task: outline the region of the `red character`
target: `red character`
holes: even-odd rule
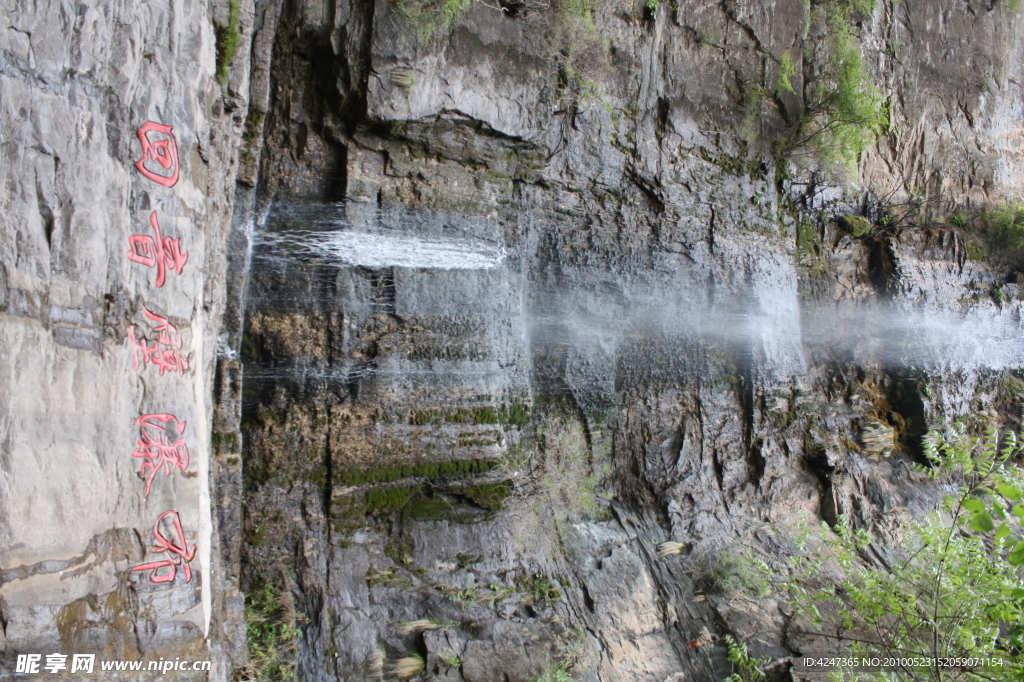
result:
[[[165,187],[172,187],[177,183],[179,171],[177,150],[175,137],[172,133],[172,126],[164,125],[153,122],[146,122],[136,131],[142,147],[142,158],[133,165],[147,178]],[[148,161],[156,161],[164,170],[174,169],[170,176],[161,175],[147,169],[144,164]],[[159,133],[167,136],[166,138],[152,140],[148,137],[150,133]]]
[[[177,574],[178,565],[183,568],[186,583],[192,581],[192,571],[189,562],[195,557],[196,545],[188,546],[182,528],[179,515],[176,511],[170,510],[160,515],[153,527],[154,545],[151,549],[151,553],[166,553],[167,559],[141,564],[131,568],[132,571],[140,571],[153,570],[148,579],[153,583],[164,583],[173,581]],[[161,533],[160,524],[166,517],[171,517],[174,530],[177,536],[176,541],[169,540]],[[160,568],[171,567],[171,572],[162,574],[158,573]]]
[[[176,238],[162,237],[157,219],[157,214],[154,210],[150,215],[149,220],[155,236],[133,235],[128,238],[131,249],[127,254],[128,260],[150,267],[157,267],[156,284],[158,288],[163,286],[167,268],[180,275],[188,259],[188,253],[182,253],[180,249],[180,240]]]
[[[140,427],[140,437],[137,441],[137,447],[130,455],[143,461],[138,475],[145,480],[144,497],[148,496],[153,480],[162,467],[166,476],[171,474],[172,465],[183,471],[187,468],[189,461],[189,451],[182,436],[170,442],[174,435],[183,436],[186,427],[186,422],[177,420],[175,416],[168,414],[145,414],[136,419],[135,424]]]
[[[136,339],[134,324],[128,328],[128,339],[133,351],[133,371],[139,371],[142,366],[148,363],[157,365],[159,377],[168,371],[176,371],[183,375],[189,366],[188,360],[179,353],[182,343],[181,334],[166,318],[154,314],[143,306],[143,312],[148,319],[157,323],[152,330],[157,333],[157,341],[149,346],[145,338]]]

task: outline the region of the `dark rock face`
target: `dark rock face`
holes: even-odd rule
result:
[[[1016,291],[998,303],[985,294],[1003,274],[970,260],[957,233],[940,228],[843,229],[831,219],[863,209],[864,195],[822,185],[809,175],[789,179],[736,132],[753,125],[754,139],[769,140],[802,114],[799,96],[745,109],[743,88],[773,81],[779,57],[807,40],[808,8],[794,3],[661,6],[653,15],[605,3],[594,16],[605,43],[580,32],[570,40],[543,10],[511,15],[481,6],[427,44],[416,41],[409,23],[387,2],[285,5],[276,24],[262,137],[254,136],[254,206],[262,206],[246,293],[240,417],[245,471],[243,575],[283,585],[308,619],[296,653],[301,679],[367,679],[413,653],[423,657],[430,680],[531,680],[557,667],[591,680],[711,679],[729,674],[719,636],[730,633],[777,659],[780,679],[803,643],[785,637],[784,607],[769,598],[742,607],[721,584],[743,546],[772,562],[786,554],[785,528],[801,516],[833,522],[842,513],[873,532],[881,547],[897,538],[899,515],[925,513],[938,499],[908,468],[924,431],[991,404],[987,419],[1013,426],[1020,419],[1018,399],[996,399],[1001,375],[1021,365]],[[920,15],[904,4],[881,6],[862,22],[866,49],[893,97],[893,129],[860,165],[864,184],[876,197],[918,182],[956,204],[1012,193],[1022,182],[1008,170],[1020,147],[1002,132],[1016,99],[1006,88],[1022,43],[1011,31],[1016,19],[973,6]],[[936,65],[931,52],[953,29],[981,37],[962,74]],[[1006,76],[983,95],[963,83],[982,76],[982,64],[1005,64]],[[415,257],[443,259],[421,267],[403,260],[398,243],[409,238],[432,240]],[[657,545],[673,539],[690,545],[684,556],[658,557]],[[466,265],[488,248],[495,261]],[[268,10],[261,45],[275,29]],[[981,137],[993,151],[968,150]]]

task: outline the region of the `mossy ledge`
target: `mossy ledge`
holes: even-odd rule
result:
[[[394,465],[371,468],[359,471],[343,471],[335,473],[334,483],[343,486],[351,486],[395,481],[405,478],[424,478],[431,479],[446,476],[450,477],[461,476],[485,472],[495,468],[500,462],[493,460],[457,460],[453,461],[424,462],[413,464]]]

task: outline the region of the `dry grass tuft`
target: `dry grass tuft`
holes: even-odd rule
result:
[[[396,632],[400,635],[404,636],[418,632],[437,629],[444,627],[439,622],[427,619],[422,619],[411,621],[405,621],[398,623],[395,627]]]
[[[660,556],[665,557],[679,555],[687,549],[687,544],[673,541],[667,541],[658,545],[657,549]]]
[[[379,648],[367,658],[367,671],[370,677],[379,680],[383,678],[384,670],[386,659],[385,653],[383,649]]]
[[[394,674],[400,679],[408,678],[416,675],[422,672],[426,666],[423,658],[417,654],[411,654],[411,655],[400,659],[395,663]]]
[[[871,421],[862,428],[861,435],[861,441],[863,445],[863,450],[867,457],[877,462],[889,457],[894,453],[896,446],[896,431],[890,426],[879,421]]]

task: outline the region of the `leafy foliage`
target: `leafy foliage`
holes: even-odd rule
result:
[[[299,620],[290,593],[280,591],[271,583],[263,582],[255,585],[246,598],[245,613],[249,662],[236,678],[253,682],[295,680],[295,644],[302,632],[298,627]]]
[[[733,672],[724,682],[759,682],[767,678],[763,670],[771,663],[771,657],[755,658],[751,656],[745,643],[739,643],[730,635],[725,635],[723,639],[727,649],[727,660],[733,665]]]
[[[1024,203],[1018,202],[1012,202],[986,213],[987,233],[987,239],[990,253],[996,256],[997,260],[1019,267],[1024,266]]]
[[[845,679],[920,680],[1020,680],[1024,674],[1024,657],[1020,649],[1024,608],[1024,477],[1014,460],[1020,452],[1015,435],[990,431],[980,438],[953,431],[946,439],[930,433],[925,442],[925,454],[931,466],[918,471],[949,491],[939,513],[908,523],[898,558],[868,563],[870,538],[863,529],[855,529],[842,517],[834,531],[824,526],[820,535],[827,552],[800,551],[789,561],[792,574],[787,587],[797,621],[812,624],[808,632],[849,645],[852,653],[901,659],[907,663],[878,673],[857,673]],[[937,666],[930,659],[1003,661],[1002,665],[979,666],[970,664]],[[837,581],[824,580],[821,573],[827,561],[838,566],[841,576]]]
[[[813,46],[804,56],[805,90],[805,113],[781,142],[782,150],[795,156],[812,155],[823,165],[835,169],[848,168],[855,164],[860,154],[875,138],[888,121],[881,92],[872,82],[868,68],[861,53],[861,46],[853,26],[854,14],[870,14],[875,0],[811,0],[811,24],[818,26],[822,34],[821,39],[810,41]],[[779,90],[791,90],[790,76],[793,67],[786,54],[780,62]]]

